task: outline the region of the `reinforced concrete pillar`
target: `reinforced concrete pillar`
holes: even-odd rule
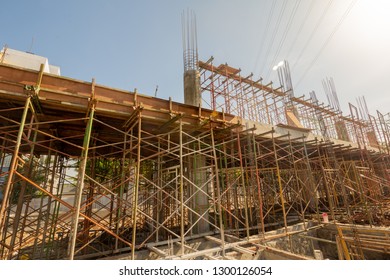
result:
[[[184,103],[190,105],[196,106],[200,106],[201,104],[200,80],[200,74],[198,70],[186,70],[184,74]]]
[[[188,157],[187,165],[189,176],[197,188],[191,188],[193,192],[189,195],[194,195],[193,202],[193,208],[196,213],[191,213],[192,217],[189,221],[196,222],[202,214],[204,219],[200,219],[194,227],[192,232],[195,234],[207,232],[211,229],[208,222],[209,218],[209,214],[205,213],[209,207],[209,203],[207,195],[209,184],[206,184],[208,178],[206,172],[205,168],[207,164],[205,156],[199,153]],[[184,102],[189,105],[196,106],[201,106],[200,76],[198,69],[189,69],[184,72]],[[201,189],[203,191],[197,191],[197,189]],[[199,146],[195,149],[201,149]]]

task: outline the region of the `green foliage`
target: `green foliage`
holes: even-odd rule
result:
[[[141,166],[140,167],[140,173],[146,178],[152,179],[154,170],[154,162],[151,160],[145,160],[147,161],[143,161]]]
[[[100,183],[111,180],[117,177],[121,174],[122,168],[122,166],[121,159],[100,158],[98,159],[91,159],[87,161],[87,165],[86,170],[87,175],[91,177],[94,177],[94,180],[98,181]]]
[[[135,171],[136,163],[130,159],[126,159],[123,163],[123,160],[119,158],[96,158],[94,159],[90,159],[87,161],[86,174],[93,179],[99,183],[104,184],[109,182],[113,183],[113,182],[122,180],[123,175],[126,179],[131,176],[135,176]],[[152,178],[154,170],[154,162],[150,160],[146,160],[141,163],[140,170],[141,175],[147,178]],[[124,192],[127,192],[127,187],[125,187]],[[115,192],[119,192],[119,189],[116,189]]]
[[[86,173],[87,175],[92,178],[99,183],[105,185],[109,185],[106,187],[110,187],[110,185],[116,185],[122,180],[122,176],[129,176],[131,168],[130,160],[125,160],[123,163],[123,160],[119,158],[96,158],[87,160]],[[120,188],[116,188],[112,191],[118,193],[120,192]],[[123,192],[127,192],[127,186],[124,186]]]

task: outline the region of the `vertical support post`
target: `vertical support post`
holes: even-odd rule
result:
[[[126,173],[125,169],[126,161],[126,154],[127,138],[127,134],[125,134],[124,137],[123,150],[122,154],[121,175],[121,181],[119,193],[119,197],[117,199],[117,207],[116,228],[116,233],[118,236],[120,232],[119,232],[121,227],[120,222],[122,218],[122,212],[123,202],[124,190],[126,179]],[[119,249],[118,248],[119,243],[119,239],[117,238],[116,237],[115,244],[115,250]]]
[[[184,215],[184,188],[183,183],[184,185],[183,178],[183,167],[184,169],[183,160],[183,138],[182,123],[182,119],[180,119],[179,128],[179,141],[180,149],[179,153],[180,159],[180,183],[179,181],[180,187],[180,228],[181,248],[181,255],[184,255],[185,250],[184,229],[184,222],[185,224]]]
[[[327,160],[328,160],[325,156],[321,151],[321,146],[320,148],[319,144],[317,140],[317,149],[320,161],[320,166],[323,179],[324,182],[323,185],[324,186],[326,195],[328,199],[329,208],[333,222],[334,221],[336,220],[335,215],[335,211],[334,213],[335,206],[333,197],[331,195],[329,188],[328,176],[325,170],[326,169],[328,169],[328,164]],[[318,218],[320,220],[319,215]]]
[[[249,224],[248,209],[248,205],[246,188],[244,174],[243,161],[241,145],[240,136],[239,132],[237,132],[237,137],[238,153],[239,155],[240,165],[241,181],[244,194],[244,203],[245,223],[247,238],[249,239],[250,234],[249,231]]]
[[[132,219],[133,221],[132,242],[132,247],[131,260],[135,260],[136,237],[137,223],[137,214],[138,206],[137,208],[138,200],[139,185],[140,177],[140,171],[141,149],[142,126],[141,117],[141,113],[139,113],[138,118],[138,127],[137,148],[137,161],[135,175],[136,177],[133,195],[133,211],[132,215],[133,215]]]
[[[22,216],[22,212],[24,203],[25,194],[28,183],[23,180],[18,200],[14,219],[13,224],[12,237],[11,235],[9,258],[11,258],[15,244],[18,233],[19,234],[20,242],[23,238],[24,230],[23,222],[20,231],[18,229],[20,221]],[[32,172],[34,161],[34,156],[35,144],[37,137],[37,130],[35,130],[30,151],[30,156],[26,172],[28,177],[31,178]],[[32,129],[32,125],[34,117],[32,114],[30,122],[30,125],[27,126],[29,132],[27,137],[29,138]],[[24,224],[27,216],[28,210],[28,203],[25,208]]]
[[[48,244],[46,254],[46,258],[47,258],[51,255],[50,253],[53,249],[53,248],[57,225],[59,221],[58,216],[59,218],[60,204],[57,200],[53,200],[53,209],[52,213],[48,213],[49,215],[51,214],[50,220],[52,221],[48,236],[48,240],[47,242]],[[55,196],[61,199],[64,185],[66,169],[64,165],[64,158],[59,156],[58,161],[59,168],[58,172],[59,176],[58,183],[56,183],[56,190]],[[51,190],[52,190],[54,186],[55,170],[54,168],[53,170],[51,186]],[[60,254],[58,250],[57,255]],[[51,196],[49,201],[51,202]]]
[[[88,158],[88,153],[91,135],[94,117],[95,109],[95,104],[93,104],[90,109],[89,117],[84,137],[83,145],[83,149],[81,155],[81,163],[79,169],[78,183],[78,187],[76,192],[74,212],[72,224],[70,243],[69,254],[69,259],[73,260],[74,258],[76,243],[78,228],[78,221],[79,217],[83,191],[84,187],[84,180],[86,171],[86,167]]]
[[[311,189],[312,185],[307,185],[303,182],[298,173],[298,166],[294,157],[293,141],[292,143],[290,133],[288,136],[289,145],[290,161],[292,163],[293,171],[296,182],[297,193],[298,193],[300,197],[296,198],[298,199],[300,208],[301,208],[299,213],[305,228],[305,211],[306,207],[303,207],[302,202],[305,196],[303,193],[304,186],[306,185],[305,194],[309,193],[308,198],[309,196],[311,200],[314,195],[313,194]],[[295,204],[295,201],[290,202]],[[309,202],[310,205],[310,201]]]
[[[29,108],[31,104],[31,96],[28,96],[25,102],[24,110],[21,118],[20,125],[14,151],[12,158],[11,164],[9,169],[9,173],[6,185],[4,189],[3,197],[3,201],[1,205],[0,212],[0,233],[6,230],[4,227],[6,217],[5,216],[5,211],[8,205],[11,191],[11,185],[14,179],[15,173],[17,167],[19,150],[20,148],[21,142]]]
[[[343,249],[340,241],[340,237],[338,236],[336,236],[336,244],[338,255],[338,259],[340,260],[344,260],[344,258]]]
[[[276,167],[278,183],[279,187],[279,193],[281,201],[283,216],[284,223],[285,227],[286,235],[288,232],[287,220],[286,213],[285,204],[284,200],[283,191],[282,181],[280,171],[279,162],[276,149],[276,145],[274,137],[274,135],[272,132],[272,141],[274,154]]]
[[[87,193],[85,212],[85,214],[89,217],[93,216],[92,215],[93,207],[93,202],[92,204],[94,194],[95,186],[95,182],[90,180],[89,187]],[[88,243],[90,237],[89,233],[91,228],[91,221],[87,219],[84,219],[83,226],[84,227],[83,232],[82,242],[84,243]],[[89,166],[90,171],[89,176],[94,179],[95,179],[96,157],[95,158],[96,152],[94,148],[92,151],[92,157],[90,161],[90,168]],[[87,252],[87,248],[85,248],[83,252]],[[95,146],[95,142],[93,145]]]
[[[225,257],[225,245],[224,232],[224,228],[222,212],[222,205],[221,207],[222,202],[220,189],[219,172],[217,156],[215,147],[214,132],[213,128],[211,128],[211,137],[213,153],[215,168],[216,183],[217,197],[217,202],[219,217],[219,221],[220,233],[222,245],[222,256]]]
[[[336,226],[337,230],[340,243],[343,253],[344,256],[346,260],[351,260],[347,245],[344,239],[343,234],[341,228]]]
[[[159,230],[161,219],[163,216],[163,211],[162,213],[163,207],[163,195],[162,191],[163,183],[162,163],[161,146],[161,140],[159,137],[158,142],[158,159],[157,164],[158,168],[157,173],[158,181],[157,186],[158,184],[158,190],[156,196],[156,242],[160,241],[159,240],[159,234],[161,231]]]
[[[50,151],[48,157],[47,161],[47,165],[48,173],[47,173],[49,184],[49,192],[53,194],[55,176],[58,163],[58,159],[59,157],[57,152],[56,151],[54,155],[53,164],[51,170],[49,170],[50,168],[50,163],[52,156]],[[53,226],[54,221],[50,221],[50,216],[51,212],[55,209],[52,210],[52,197],[49,196],[47,202],[47,207],[43,226],[44,230],[42,236],[42,248],[47,248],[46,245],[48,232],[49,228],[48,226],[50,222],[51,222],[50,226]],[[34,250],[37,250],[38,242],[34,242]],[[36,232],[37,235],[38,233],[41,225],[37,225]],[[50,141],[50,147],[52,147],[52,145],[53,141]],[[43,253],[41,253],[41,258],[43,258]],[[51,250],[46,250],[49,251]]]
[[[261,182],[261,178],[260,178],[258,165],[257,158],[257,153],[256,140],[255,135],[253,129],[252,131],[253,151],[254,154],[255,166],[256,179],[258,192],[259,207],[259,211],[261,222],[261,227],[263,235],[264,237],[265,233],[264,217],[263,210],[263,202],[261,192],[261,187],[262,189]]]
[[[310,200],[310,201],[314,199],[315,203],[315,208],[317,216],[317,220],[320,221],[319,204],[319,197],[317,197],[317,194],[318,190],[316,190],[315,186],[316,184],[313,175],[313,171],[311,167],[310,161],[308,153],[305,139],[303,139],[304,157],[307,165],[308,171],[309,181],[314,189],[313,190],[313,196]]]

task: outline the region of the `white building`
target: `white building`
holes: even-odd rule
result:
[[[42,63],[44,66],[44,72],[56,75],[60,75],[60,67],[52,65],[50,65],[47,58],[30,53],[11,49],[4,46],[0,53],[0,63],[7,64],[15,66],[39,71]]]

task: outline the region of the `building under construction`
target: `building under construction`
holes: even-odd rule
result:
[[[349,104],[350,115],[342,115],[332,80],[323,81],[330,104],[319,103],[314,92],[308,97],[295,97],[286,61],[277,69],[282,86],[277,88],[226,64],[214,65],[213,60],[199,61],[195,42],[184,40],[184,104],[100,85],[60,76],[59,68],[52,66],[43,58],[4,48],[0,55],[0,176],[1,201],[0,218],[0,259],[318,259],[387,259],[390,255],[390,121],[389,114],[369,114],[363,98],[356,105]]]

